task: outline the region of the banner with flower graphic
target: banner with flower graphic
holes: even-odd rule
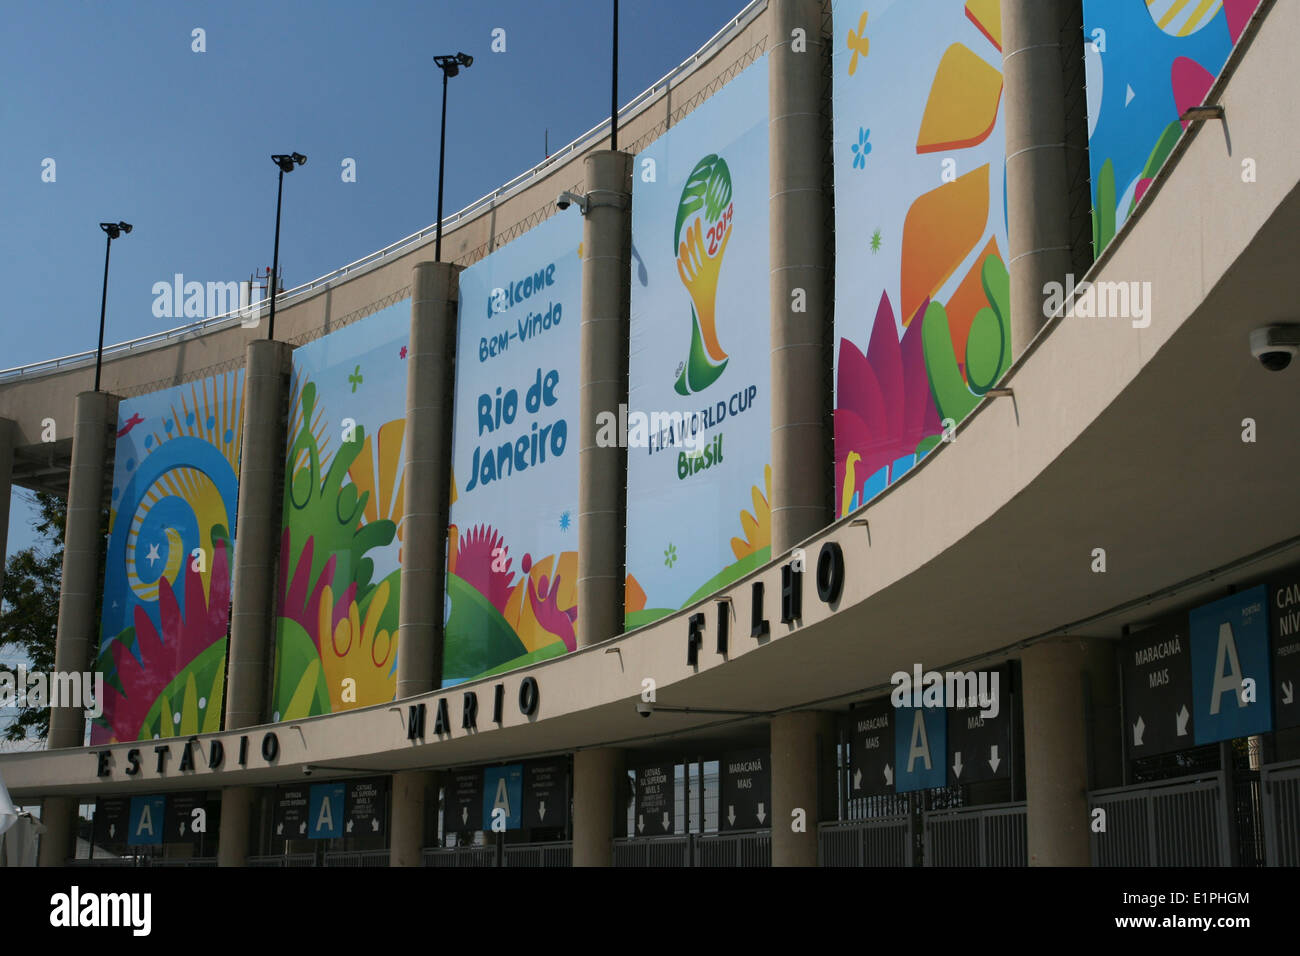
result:
[[[243,370],[121,401],[119,408],[101,624],[101,646],[96,668],[105,675],[104,713],[91,726],[92,744],[193,734],[221,729],[243,402]]]
[[[633,177],[631,319],[628,407],[620,417],[616,432],[628,447],[626,625],[636,628],[678,610],[768,561],[770,553],[770,391],[768,65],[766,56],[740,74],[635,158]]]
[[[1261,0],[1148,0],[1143,4],[1124,0],[1086,0],[1083,4],[1090,164],[1093,200],[1093,238],[1096,255],[1102,252],[1142,198],[1188,124],[1179,118],[1190,107],[1201,105]]]
[[[460,273],[453,438],[453,463],[442,675],[445,686],[564,654],[576,647],[579,367],[582,278],[582,218],[574,214],[559,214]]]
[[[400,571],[404,510],[404,449],[407,349],[411,302],[404,300],[295,350],[289,410],[277,603],[275,682],[272,720],[280,721],[388,702],[395,694]]]
[[[840,0],[833,7],[834,152],[836,251],[835,330],[835,514],[846,515],[896,481],[962,420],[1012,362],[1005,192],[1005,147],[1002,110],[1002,33],[998,0],[935,0],[931,2]]]

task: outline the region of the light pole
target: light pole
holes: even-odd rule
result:
[[[99,330],[99,336],[96,357],[96,364],[94,389],[97,393],[100,389],[103,345],[105,325],[107,288],[111,242],[124,233],[128,234],[134,229],[132,225],[124,222],[110,223],[100,223],[100,227],[107,235],[106,249]]]
[[[274,339],[274,325],[276,296],[278,288],[278,251],[280,232],[282,192],[284,174],[293,170],[296,165],[304,165],[307,159],[305,155],[295,152],[291,154],[274,154],[271,158],[279,168],[279,177],[272,273],[269,283],[270,306],[269,315],[268,340]]]
[[[441,262],[442,221],[443,217],[443,186],[445,159],[445,147],[447,84],[449,78],[458,74],[461,67],[469,68],[473,61],[472,56],[459,52],[454,55],[440,55],[434,57],[435,64],[443,71],[442,106],[440,144],[436,231],[435,242],[435,261]]]

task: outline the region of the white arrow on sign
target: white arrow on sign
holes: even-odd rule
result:
[[[639,833],[643,832],[645,826],[644,819],[644,815],[639,815],[638,818],[637,828]]]
[[[662,817],[662,828],[666,833],[670,828],[670,824],[669,813],[666,811],[664,811]]]
[[[1294,699],[1294,693],[1293,682],[1289,681],[1285,681],[1281,684],[1282,694],[1282,701],[1284,705],[1291,705]]]
[[[883,771],[887,787],[893,785],[893,771],[891,765],[885,764]]]
[[[353,831],[354,823],[353,819],[348,819],[345,826],[345,831],[350,834]]]
[[[277,829],[276,831],[277,835],[283,835],[284,830],[284,826],[283,821],[277,825]]]
[[[184,821],[182,821],[179,826],[179,833],[182,837],[185,832],[186,825]]]
[[[380,823],[377,817],[371,820],[372,831],[377,833],[380,829]]]
[[[764,803],[759,802],[757,806],[757,818],[760,825],[765,821],[766,816]]]
[[[961,752],[957,751],[954,755],[954,760],[953,769],[956,777],[960,778],[963,767],[961,756]]]
[[[862,771],[859,768],[854,775],[854,790],[860,790],[861,788]]]
[[[1187,729],[1187,723],[1190,716],[1185,704],[1176,716],[1177,726],[1177,736],[1186,736],[1188,732]]]
[[[998,755],[998,745],[992,745],[989,763],[992,770],[995,774],[1001,761]]]
[[[539,820],[544,821],[546,810],[546,806],[544,801],[540,801],[538,808],[538,814]]]
[[[734,825],[735,820],[735,816],[734,805],[728,805],[728,813],[727,817],[729,824]]]
[[[109,828],[109,834],[111,838],[115,836],[116,826],[114,822]]]
[[[467,807],[462,807],[462,823],[463,825],[467,824],[467,820],[468,812]]]
[[[1140,714],[1133,727],[1133,747],[1142,746],[1143,742],[1142,738],[1145,730],[1145,724]]]
[[[300,822],[300,828],[299,830],[300,834],[305,834],[307,829],[307,825],[306,821]]]

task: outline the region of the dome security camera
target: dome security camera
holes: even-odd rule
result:
[[[1281,371],[1286,369],[1300,350],[1300,325],[1274,325],[1257,328],[1250,333],[1249,339],[1251,354],[1269,371]]]
[[[644,718],[648,718],[654,713],[654,703],[643,701],[638,701],[636,707],[638,714]]]
[[[585,215],[587,210],[587,201],[584,197],[569,191],[562,191],[556,199],[556,206],[560,211],[567,210],[571,204],[576,204],[580,212]]]

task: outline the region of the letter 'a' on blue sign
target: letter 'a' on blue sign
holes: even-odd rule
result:
[[[895,710],[895,762],[894,775],[895,791],[900,793],[945,786],[947,781],[946,712],[943,708],[920,708],[902,707]]]
[[[1195,743],[1199,745],[1270,731],[1272,708],[1270,675],[1267,588],[1262,585],[1190,611],[1189,617],[1193,675]]]
[[[498,767],[489,767],[484,769],[483,810],[482,826],[485,830],[492,831],[495,819],[494,812],[499,808],[504,810],[505,826],[507,830],[519,829],[521,825],[522,793],[522,782],[523,772],[522,763]]]
[[[161,845],[163,841],[164,818],[166,797],[162,795],[155,796],[140,796],[131,798],[127,839],[127,845]]]
[[[345,836],[343,824],[345,811],[344,802],[345,785],[341,782],[311,785],[309,801],[309,824],[308,835],[310,839],[327,839]]]

